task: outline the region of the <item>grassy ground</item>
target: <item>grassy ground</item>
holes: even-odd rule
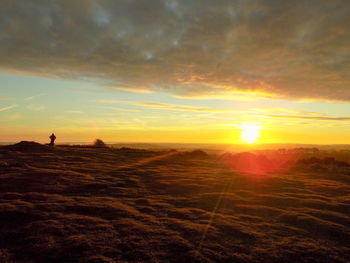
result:
[[[338,165],[312,166],[300,163],[283,172],[266,177],[255,177],[226,165],[218,156],[207,155],[202,152],[179,153],[175,151],[154,151],[82,147],[53,147],[33,146],[27,147],[0,147],[0,262],[350,262],[350,167]]]

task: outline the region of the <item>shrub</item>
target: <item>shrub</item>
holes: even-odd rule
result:
[[[107,147],[105,143],[100,139],[95,139],[95,140],[93,144],[94,147]]]

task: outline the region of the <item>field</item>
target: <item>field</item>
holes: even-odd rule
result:
[[[0,146],[0,262],[350,262],[350,166],[342,158],[325,156],[316,151],[308,156],[300,149],[290,158],[292,151],[262,154],[254,153],[215,155],[199,151],[178,152],[174,150],[158,151],[124,148],[59,146],[54,148],[33,143],[21,143],[14,146]],[[273,168],[268,162],[276,163],[276,154],[283,156]],[[256,165],[250,170],[252,161]]]

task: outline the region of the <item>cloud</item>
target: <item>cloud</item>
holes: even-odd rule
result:
[[[97,100],[97,102],[104,103],[119,103],[137,106],[145,107],[155,109],[171,110],[180,111],[202,112],[219,113],[233,113],[236,111],[228,110],[223,110],[215,109],[208,107],[201,107],[185,105],[181,105],[169,104],[153,102],[136,102],[130,101],[116,100],[100,99],[102,100]]]
[[[180,111],[186,111],[203,112],[222,113],[232,113],[235,111],[227,110],[220,110],[207,107],[200,107],[185,105],[178,105],[161,103],[147,102],[137,102],[139,103],[134,103],[134,105],[145,107],[147,107],[157,109],[173,110]]]
[[[300,110],[295,110],[280,108],[253,108],[252,111],[260,112],[279,113],[285,114],[289,114],[293,113],[294,114],[311,115],[321,116],[325,114],[323,114],[318,112],[312,112]],[[285,115],[280,115],[283,116]]]
[[[319,116],[313,116],[295,115],[266,115],[267,117],[276,118],[295,119],[311,120],[326,121],[350,121],[350,117],[337,117]]]
[[[130,112],[141,112],[139,110],[131,109],[117,108],[119,109],[115,109],[119,111]]]
[[[253,101],[261,99],[278,99],[282,97],[275,94],[256,90],[249,90],[243,91],[245,90],[232,89],[232,87],[222,86],[218,86],[214,87],[204,86],[198,87],[194,86],[177,87],[172,89],[167,90],[167,92],[172,93],[174,97],[184,99],[232,99],[244,101]]]
[[[107,85],[107,88],[111,88],[123,91],[131,92],[142,93],[152,93],[152,91],[147,89],[137,88],[138,89],[126,87],[121,87],[117,86],[113,87],[108,87]]]
[[[350,21],[350,1],[304,0],[297,1],[261,0],[233,1],[225,0],[214,1],[206,0],[144,0],[132,1],[110,0],[100,1],[84,0],[68,1],[4,0],[0,5],[0,72],[19,72],[50,77],[96,79],[110,87],[125,87],[130,91],[161,91],[184,97],[223,97],[227,94],[244,98],[248,94],[263,94],[269,98],[287,98],[338,101],[350,101],[350,32],[348,28]]]
[[[0,112],[9,110],[17,107],[17,105],[15,104],[11,105],[6,107],[0,108]]]
[[[295,119],[302,120],[321,121],[346,122],[350,121],[350,116],[328,116],[325,114],[317,112],[313,112],[300,110],[295,110],[280,108],[255,108],[251,110],[256,113],[260,116],[279,119]],[[332,126],[337,125],[342,126],[345,124],[343,123],[339,124],[332,124]],[[308,123],[302,122],[303,123],[299,123],[303,125],[311,123]],[[260,113],[264,113],[267,115],[260,115]]]
[[[47,94],[42,93],[41,94],[30,96],[23,99],[28,101],[31,100],[32,100],[38,97],[46,95]]]
[[[38,105],[31,104],[26,107],[29,109],[35,111],[41,111],[46,109],[46,108],[45,106],[39,105]]]
[[[84,112],[83,111],[75,110],[69,110],[65,111],[66,113],[73,114],[83,114]]]

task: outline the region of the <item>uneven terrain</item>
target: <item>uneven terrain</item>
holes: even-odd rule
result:
[[[344,163],[315,160],[292,163],[286,169],[266,175],[253,175],[227,164],[221,156],[209,155],[201,151],[186,152],[168,151],[149,151],[125,148],[121,149],[61,146],[53,148],[29,143],[0,147],[0,262],[350,262],[350,167]]]

